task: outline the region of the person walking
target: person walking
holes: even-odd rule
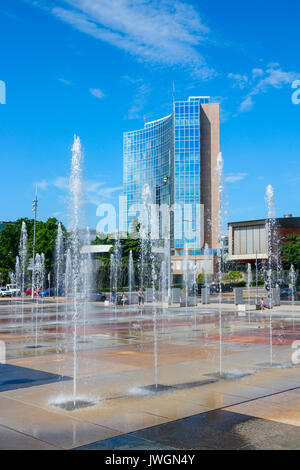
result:
[[[138,304],[141,305],[141,304],[144,305],[144,294],[142,289],[141,288],[138,292]]]
[[[122,293],[121,302],[124,308],[125,303],[126,305],[127,298],[125,292]]]

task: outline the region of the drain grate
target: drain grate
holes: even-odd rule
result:
[[[96,402],[83,400],[77,400],[74,402],[73,400],[69,400],[69,401],[58,403],[54,403],[53,406],[57,408],[63,409],[67,411],[73,411],[75,410],[89,407],[97,405],[96,404]]]
[[[226,371],[221,373],[219,372],[204,374],[207,376],[214,377],[217,379],[226,380],[230,380],[239,379],[252,375],[250,372],[244,372],[246,373],[241,372],[237,372],[231,371],[233,372],[228,371],[227,373]]]
[[[139,388],[142,390],[144,390],[153,393],[160,393],[173,390],[176,388],[174,386],[159,384],[152,384],[145,386]]]
[[[217,380],[215,379],[210,379],[206,380],[203,380],[185,383],[173,385],[178,390],[186,389],[203,386],[206,385],[217,382]]]
[[[268,368],[291,368],[294,366],[290,363],[278,363],[272,362],[274,363],[267,362],[263,362],[265,363],[259,363],[255,365]]]

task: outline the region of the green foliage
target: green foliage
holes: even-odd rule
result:
[[[204,274],[202,273],[201,272],[198,276],[197,280],[198,284],[204,284]]]
[[[128,233],[126,238],[121,238],[120,243],[121,247],[122,259],[120,270],[120,275],[119,279],[120,287],[128,285],[128,267],[130,251],[132,251],[133,260],[135,271],[135,277],[138,282],[137,274],[138,270],[137,267],[140,251],[139,239],[131,237]],[[115,240],[113,235],[98,235],[96,239],[92,243],[92,245],[113,245],[109,252],[96,257],[100,263],[100,267],[97,272],[96,281],[97,287],[101,290],[106,290],[110,285],[110,256],[113,251]]]
[[[26,225],[28,236],[28,258],[32,257],[34,230],[34,221],[31,219],[23,218],[6,225],[0,232],[0,271],[1,279],[3,284],[9,282],[9,272],[15,270],[16,257],[18,254],[22,222],[24,221]],[[46,272],[48,272],[54,268],[54,256],[56,236],[57,234],[58,222],[56,218],[50,218],[45,222],[37,221],[36,226],[36,253],[44,253],[45,259]],[[66,229],[62,226],[63,231],[66,236]]]
[[[243,277],[240,271],[229,271],[227,275],[224,276],[224,280],[226,281],[233,282],[239,282],[242,278]]]
[[[283,267],[288,270],[293,263],[296,270],[300,270],[300,235],[295,234],[291,234],[286,237],[285,242],[281,245],[280,249],[283,262]]]

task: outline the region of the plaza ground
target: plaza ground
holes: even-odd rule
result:
[[[300,340],[300,306],[283,305],[262,313],[251,306],[249,311],[239,313],[229,299],[224,299],[221,314],[217,303],[195,307],[181,308],[177,305],[164,309],[157,305],[155,317],[151,306],[118,308],[106,307],[99,303],[89,303],[86,323],[78,324],[77,384],[78,398],[93,405],[69,411],[60,404],[72,399],[73,387],[73,333],[71,325],[72,312],[67,313],[65,303],[52,300],[37,303],[27,299],[24,304],[8,300],[0,301],[0,340],[6,345],[6,364],[0,364],[0,449],[243,449],[300,449],[300,366],[292,361],[295,342]],[[155,387],[155,363],[157,363],[158,392]],[[223,374],[219,376],[220,356]]]

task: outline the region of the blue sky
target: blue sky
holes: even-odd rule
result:
[[[0,4],[0,38],[1,50],[0,77],[7,85],[7,104],[0,106],[1,201],[0,220],[11,220],[23,216],[32,217],[31,205],[35,183],[39,184],[40,218],[45,219],[54,215],[66,222],[66,191],[70,162],[70,151],[74,134],[80,135],[85,155],[86,222],[93,227],[97,225],[96,208],[101,202],[115,202],[122,186],[122,132],[142,127],[145,120],[157,119],[171,112],[173,80],[175,84],[175,99],[185,99],[192,95],[210,95],[221,102],[221,146],[225,163],[226,195],[228,202],[228,221],[266,217],[264,195],[267,184],[274,185],[277,214],[291,213],[299,217],[300,153],[300,106],[292,103],[292,82],[300,77],[299,33],[300,7],[296,1],[275,2],[269,1],[193,1],[184,0],[9,0]]]

